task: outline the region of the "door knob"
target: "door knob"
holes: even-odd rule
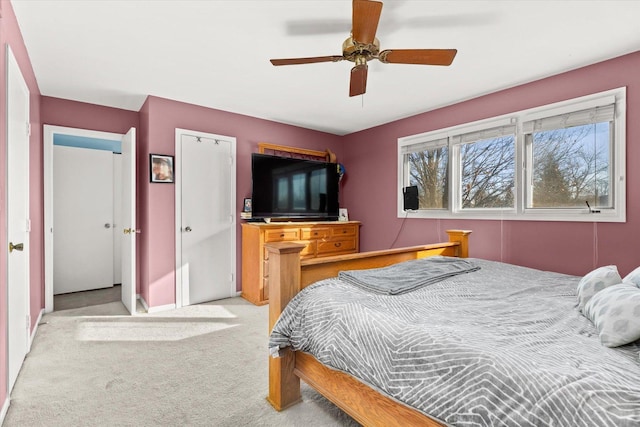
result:
[[[109,223],[105,223],[104,226],[104,228],[108,229],[111,228],[111,224]]]
[[[23,251],[24,247],[24,244],[22,243],[15,244],[15,246],[11,241],[9,244],[9,251],[10,253],[14,251],[12,250]]]
[[[126,228],[127,229],[123,229],[124,234],[130,234],[135,233],[140,234],[141,232],[142,231],[138,229]]]
[[[185,232],[191,232],[192,230],[193,229],[189,226],[188,225],[185,229]]]

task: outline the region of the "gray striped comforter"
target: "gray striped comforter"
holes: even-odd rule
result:
[[[402,295],[374,294],[335,279],[328,279],[308,287],[291,301],[274,327],[269,343],[272,356],[285,346],[310,353],[326,365],[348,373],[374,388],[445,423],[458,426],[640,426],[640,342],[614,349],[601,346],[594,326],[576,310],[576,285],[580,278],[477,259],[472,259],[481,267],[478,271],[453,277]]]

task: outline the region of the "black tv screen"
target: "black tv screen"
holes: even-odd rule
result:
[[[337,220],[339,211],[338,195],[339,191],[339,177],[337,169],[337,164],[310,160],[290,158],[252,153],[252,218],[258,218],[325,220]]]

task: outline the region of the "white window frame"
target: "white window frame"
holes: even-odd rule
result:
[[[615,89],[487,119],[405,137],[398,138],[397,186],[397,217],[402,218],[449,218],[472,219],[556,221],[597,222],[626,222],[626,86]],[[541,118],[583,110],[607,104],[615,103],[615,117],[613,127],[614,138],[610,160],[613,204],[611,209],[599,209],[599,212],[592,212],[587,206],[583,208],[561,209],[527,208],[527,197],[531,190],[527,182],[528,177],[527,172],[532,166],[530,157],[527,152],[523,130],[523,123]],[[516,126],[515,151],[515,208],[461,208],[461,189],[460,152],[459,145],[452,142],[454,136],[508,124]],[[404,211],[403,188],[409,184],[408,168],[405,162],[404,152],[407,146],[430,143],[428,142],[449,138],[449,209],[422,209],[415,211]]]

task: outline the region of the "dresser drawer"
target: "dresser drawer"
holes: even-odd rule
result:
[[[327,228],[301,228],[300,231],[301,239],[314,239],[325,238],[331,236],[331,229]]]
[[[326,241],[319,241],[317,245],[317,256],[324,256],[333,255],[346,252],[355,252],[357,245],[355,237],[347,238],[334,238],[330,240]]]
[[[301,241],[297,243],[301,243],[306,244],[305,248],[303,248],[300,254],[301,254],[301,258],[312,258],[316,256],[317,248],[317,244],[318,242],[314,240],[315,241]]]
[[[298,240],[300,237],[299,228],[284,228],[282,229],[274,229],[265,231],[265,242],[270,242],[287,241]]]
[[[355,225],[346,225],[342,226],[338,226],[332,227],[331,232],[332,230],[332,236],[336,237],[343,236],[355,236],[357,232],[357,226]]]

